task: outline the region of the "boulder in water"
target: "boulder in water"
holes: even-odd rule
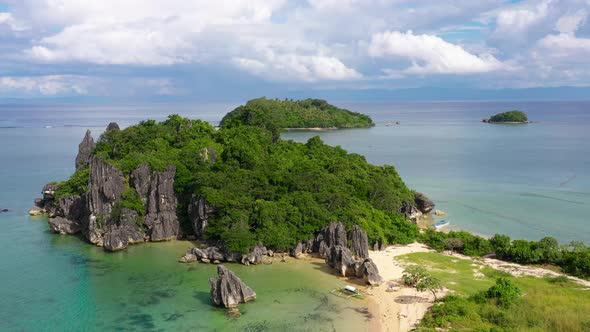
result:
[[[219,306],[223,306],[226,308],[235,308],[240,303],[244,303],[256,299],[256,293],[231,271],[223,265],[217,265],[217,278],[210,278],[209,281],[211,288],[211,296],[214,303]]]

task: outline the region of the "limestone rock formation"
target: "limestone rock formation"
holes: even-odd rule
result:
[[[313,246],[313,251],[319,253],[321,257],[325,258],[329,253],[330,248],[336,246],[340,246],[347,247],[347,239],[345,227],[341,222],[330,222],[327,226],[323,228],[316,236]]]
[[[115,122],[110,122],[112,123],[109,123],[105,131],[106,132],[115,131],[119,131],[120,129],[119,125]]]
[[[212,206],[208,205],[206,201],[202,198],[200,198],[193,194],[190,202],[188,208],[188,216],[191,223],[193,229],[197,238],[202,238],[204,232],[209,220],[215,212],[215,210]]]
[[[382,283],[384,279],[380,275],[377,266],[370,258],[366,258],[359,266],[356,266],[356,274],[357,278],[362,278],[366,284],[373,285],[378,285]]]
[[[239,262],[245,265],[255,264],[269,264],[273,262],[269,257],[274,254],[274,253],[263,246],[257,244],[249,253],[245,254],[226,252],[216,246],[212,246],[202,249],[196,247],[188,250],[184,256],[179,259],[180,262],[188,263],[191,262],[200,261],[205,263],[216,262]]]
[[[423,213],[415,206],[412,203],[408,202],[403,202],[400,211],[402,213],[406,216],[406,218],[414,222],[416,222],[422,217]]]
[[[421,193],[416,193],[415,196],[415,202],[417,207],[421,212],[425,214],[429,213],[434,209],[435,205],[435,204],[424,195]]]
[[[118,220],[114,220],[107,225],[104,237],[103,245],[105,250],[112,251],[121,250],[127,248],[129,244],[144,242],[145,235],[138,224],[139,217],[136,211],[125,208],[122,208],[118,217]]]
[[[260,245],[256,245],[247,255],[242,255],[241,260],[242,264],[246,265],[255,264],[268,264],[272,262],[269,258],[269,252],[266,247]]]
[[[49,218],[48,221],[49,225],[52,231],[56,233],[63,234],[75,234],[81,231],[82,225],[77,221],[67,219],[60,216],[55,216],[57,217]]]
[[[82,141],[79,145],[79,150],[77,155],[75,161],[76,170],[86,167],[89,165],[91,153],[95,147],[95,144],[92,136],[90,130],[87,130],[85,135]]]
[[[105,226],[111,222],[111,213],[114,206],[120,199],[121,195],[125,189],[125,179],[122,173],[114,166],[105,162],[93,155],[90,159],[89,187],[87,195],[87,210],[89,213],[88,223],[84,233],[86,237],[91,243],[103,246],[103,237]]]
[[[329,255],[326,258],[326,263],[331,267],[339,271],[342,276],[352,275],[356,275],[356,271],[354,269],[354,265],[355,261],[353,259],[352,254],[348,248],[338,245],[330,247]]]
[[[148,164],[144,163],[131,173],[130,180],[131,184],[135,189],[146,206],[147,212],[143,222],[148,228],[148,234],[151,241],[164,241],[178,238],[180,234],[180,225],[176,213],[177,199],[174,190],[174,178],[176,171],[175,166],[169,166],[164,172],[152,172]]]
[[[240,303],[245,303],[254,300],[256,297],[256,293],[231,271],[222,265],[217,265],[217,278],[210,278],[209,281],[211,288],[211,296],[214,303],[219,306],[223,306],[226,308],[235,308]]]
[[[352,227],[351,238],[351,250],[353,254],[357,257],[361,259],[369,258],[369,254],[368,249],[369,249],[368,238],[367,233],[362,230],[357,224]]]

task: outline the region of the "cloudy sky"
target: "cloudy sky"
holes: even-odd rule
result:
[[[248,91],[255,94],[264,91],[399,89],[425,87],[492,89],[571,86],[585,87],[590,85],[590,0],[547,0],[525,1],[488,0],[215,0],[0,0],[0,98],[28,98],[74,96],[130,97],[179,96],[204,95],[217,90],[229,95]]]

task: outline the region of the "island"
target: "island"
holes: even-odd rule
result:
[[[433,204],[407,187],[393,166],[377,166],[369,164],[364,157],[324,144],[319,137],[313,137],[304,144],[280,139],[277,134],[286,126],[371,126],[373,121],[367,116],[339,109],[323,101],[309,99],[300,101],[280,101],[261,98],[249,102],[226,115],[217,130],[207,122],[172,115],[162,122],[147,120],[121,130],[117,124],[111,123],[96,143],[88,130],[79,147],[75,173],[66,181],[48,183],[43,190],[43,198],[36,200],[37,208],[47,212],[50,227],[55,233],[80,234],[89,242],[110,251],[121,250],[132,244],[148,241],[164,241],[176,239],[196,239],[214,245],[212,260],[258,262],[257,258],[247,259],[249,253],[258,258],[257,252],[288,252],[313,239],[331,222],[338,221],[350,232],[356,224],[366,235],[366,247],[370,243],[380,246],[396,243],[411,243],[418,237],[419,230],[413,219],[432,210]],[[337,242],[347,247],[347,240],[327,242],[327,249]]]
[[[371,127],[375,125],[371,118],[367,115],[339,108],[326,102],[325,100],[316,99],[294,100],[287,99],[283,100],[273,99],[259,98],[250,101],[228,113],[221,121],[221,126],[231,126],[233,122],[267,128],[271,130],[278,129],[330,129],[353,128],[364,128]]]
[[[497,114],[488,119],[481,120],[483,122],[487,123],[508,124],[524,124],[529,123],[527,115],[523,112],[516,110],[512,110],[514,111],[505,112]]]

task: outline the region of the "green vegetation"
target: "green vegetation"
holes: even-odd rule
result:
[[[54,195],[55,199],[59,199],[65,197],[77,195],[80,196],[86,193],[88,189],[89,176],[89,172],[88,168],[78,169],[75,173],[74,172],[71,176],[67,181],[59,182],[56,190]]]
[[[375,166],[367,163],[364,157],[324,144],[319,137],[313,137],[305,144],[277,139],[274,124],[261,125],[256,121],[265,121],[288,111],[309,113],[302,126],[340,126],[356,125],[353,120],[365,119],[368,126],[370,118],[334,108],[323,101],[309,100],[297,102],[260,99],[251,102],[226,118],[219,131],[201,120],[191,120],[175,115],[160,123],[148,120],[120,131],[111,131],[101,135],[93,154],[119,168],[126,177],[143,162],[147,162],[154,170],[163,170],[169,165],[176,165],[175,189],[179,199],[179,216],[184,229],[190,233],[190,224],[185,213],[192,193],[202,197],[218,211],[207,226],[206,239],[223,244],[232,251],[243,252],[260,242],[275,250],[292,249],[300,241],[309,239],[330,221],[338,220],[350,227],[356,223],[368,232],[369,242],[406,243],[414,241],[418,235],[418,227],[407,221],[399,211],[403,201],[413,201],[414,193],[408,189],[392,166]],[[124,193],[119,207],[131,208],[141,214],[146,209],[132,189]],[[261,116],[243,118],[244,111]],[[322,123],[314,123],[325,116],[327,120]],[[275,114],[273,105],[281,106]],[[277,122],[286,127],[286,122]]]
[[[481,268],[477,262],[436,253],[413,253],[401,257],[404,261],[424,266],[430,274],[440,280],[443,286],[455,292],[439,300],[426,315],[416,331],[436,331],[441,329],[451,331],[584,331],[590,327],[590,319],[587,314],[590,310],[587,290],[581,290],[579,285],[560,278],[543,279],[531,277],[515,278],[487,267]]]
[[[511,111],[497,114],[491,117],[488,121],[488,122],[493,123],[524,123],[528,122],[528,118],[527,115],[523,112],[515,110]]]
[[[421,266],[416,265],[412,265],[407,267],[404,271],[402,276],[402,280],[406,286],[414,287],[420,292],[428,291],[432,293],[436,301],[436,293],[442,290],[442,288],[440,280],[432,276],[426,269]]]
[[[146,208],[139,195],[135,189],[128,187],[121,195],[121,199],[113,208],[111,215],[113,219],[119,221],[122,210],[124,208],[135,211],[138,216],[137,222],[139,225],[143,225],[142,218],[145,214]]]
[[[351,128],[368,127],[375,126],[370,117],[366,115],[339,108],[328,103],[324,100],[314,99],[309,99],[296,101],[287,99],[283,100],[274,99],[258,98],[247,102],[246,105],[240,106],[226,115],[221,122],[221,127],[232,127],[238,125],[246,125],[262,127],[269,130],[274,133],[281,129],[290,128]]]
[[[452,250],[470,256],[479,257],[490,254],[494,254],[500,259],[521,264],[550,264],[560,266],[566,273],[583,278],[590,278],[590,248],[579,242],[573,242],[568,245],[560,246],[555,238],[546,237],[538,241],[512,240],[508,236],[496,234],[492,238],[488,239],[463,231],[444,233],[429,229],[419,236],[420,241],[439,251],[445,250]]]

